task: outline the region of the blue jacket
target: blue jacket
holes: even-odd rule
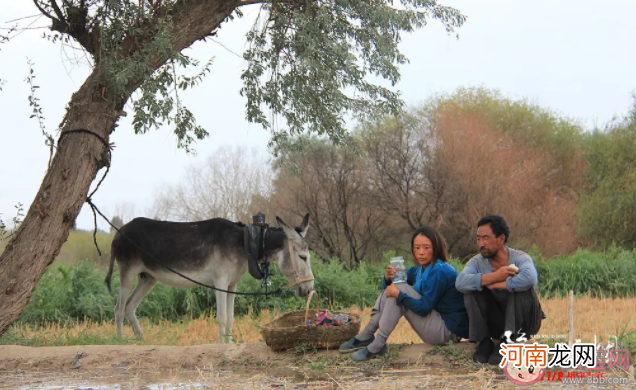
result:
[[[468,316],[464,304],[464,296],[456,289],[455,284],[458,273],[452,266],[438,259],[436,262],[429,264],[430,270],[418,293],[422,296],[420,299],[411,297],[404,292],[400,292],[397,300],[408,309],[421,316],[426,316],[434,309],[439,312],[447,328],[456,335],[464,338],[468,338]],[[417,267],[410,267],[407,271],[407,283],[412,286],[416,283]],[[383,277],[383,288],[392,283],[390,280],[389,283]]]

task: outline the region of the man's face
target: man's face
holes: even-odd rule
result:
[[[480,250],[480,252],[484,258],[494,258],[499,250],[503,247],[505,239],[505,235],[503,234],[498,237],[496,237],[491,228],[490,224],[486,224],[478,227],[477,234],[477,244]]]

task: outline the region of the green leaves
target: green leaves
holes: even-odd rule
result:
[[[431,19],[440,21],[448,32],[462,25],[466,18],[457,10],[439,5],[434,0],[403,0],[395,3],[391,0],[295,0],[279,2],[264,0],[261,6],[262,13],[252,30],[246,33],[249,49],[243,54],[248,64],[242,75],[243,85],[240,93],[247,98],[246,116],[249,121],[260,124],[274,133],[271,145],[281,147],[282,133],[293,136],[308,132],[327,135],[336,143],[350,142],[345,125],[352,118],[372,120],[387,114],[397,114],[404,108],[399,93],[386,86],[394,87],[400,78],[399,66],[409,61],[398,48],[402,34],[424,26]],[[138,134],[166,124],[174,124],[179,146],[189,151],[193,141],[207,136],[207,132],[197,124],[193,114],[180,103],[177,91],[192,88],[209,72],[209,62],[196,76],[176,76],[176,65],[185,68],[196,64],[178,51],[205,36],[207,28],[211,34],[219,27],[219,21],[206,24],[192,15],[202,10],[218,9],[222,16],[229,10],[241,17],[240,3],[228,3],[225,10],[222,0],[217,2],[164,0],[160,2],[113,0],[62,1],[58,4],[36,0],[36,6],[53,21],[53,30],[74,38],[93,55],[94,65],[105,69],[105,77],[95,87],[100,94],[117,106],[123,106],[133,93],[134,127]],[[73,25],[72,31],[62,27],[66,22]],[[63,37],[51,36],[52,41],[59,41]],[[224,20],[233,19],[232,12]]]
[[[250,122],[259,123],[275,132],[274,145],[282,138],[271,120],[280,116],[285,120],[290,136],[308,131],[328,135],[333,142],[342,142],[346,137],[346,119],[350,116],[364,120],[372,120],[386,114],[397,114],[404,107],[398,93],[369,81],[369,76],[380,77],[394,86],[400,78],[398,66],[408,61],[398,48],[402,34],[424,25],[429,17],[441,20],[449,32],[463,24],[465,17],[452,8],[442,7],[430,1],[402,1],[395,9],[389,1],[328,0],[324,1],[298,1],[276,4],[275,8],[268,4],[262,7],[269,12],[269,18],[259,20],[247,36],[250,47],[243,56],[250,62],[242,77],[244,83],[241,94],[247,97],[247,117]],[[269,117],[265,114],[267,107],[271,113]]]
[[[113,320],[113,311],[119,289],[119,275],[116,267],[113,277],[113,294],[109,294],[104,283],[104,272],[97,269],[93,262],[83,261],[74,266],[56,265],[47,268],[20,320],[32,324],[44,324],[48,322],[72,323],[88,319],[97,320]],[[578,295],[609,298],[633,296],[636,292],[636,251],[625,251],[614,247],[605,252],[578,251],[572,255],[546,259],[534,258],[539,277],[538,292],[542,299],[565,296],[571,288]],[[339,310],[356,305],[361,308],[373,305],[381,290],[381,279],[388,260],[394,253],[386,252],[380,264],[361,262],[358,268],[348,271],[337,258],[328,262],[312,261],[312,269],[315,276],[315,290],[319,293],[321,307]],[[185,317],[196,317],[213,313],[215,309],[215,291],[201,287],[189,289],[178,289],[158,283],[142,301],[137,311],[138,317],[148,317],[155,321],[167,320],[176,321]],[[277,309],[283,311],[305,309],[306,298],[294,296],[293,289],[286,289],[283,293],[271,296],[237,296],[235,303],[236,316],[252,313],[257,316],[262,309]],[[238,291],[259,291],[261,282],[246,274],[239,283]],[[271,280],[273,289],[286,286],[287,280],[274,264]],[[459,273],[464,266],[457,258],[451,258],[450,263]],[[312,259],[318,258],[312,254]]]
[[[614,243],[626,248],[635,248],[636,242],[636,175],[636,98],[631,112],[623,120],[609,125],[605,131],[597,130],[587,136],[584,145],[586,161],[588,165],[584,173],[584,184],[578,208],[581,232],[587,239],[604,247]]]
[[[570,256],[560,256],[546,261],[535,259],[535,263],[539,276],[538,291],[542,298],[559,297],[565,297],[569,290],[573,290],[578,296],[587,294],[593,297],[611,298],[633,296],[636,291],[636,251],[623,251],[616,247],[612,247],[605,252],[592,252],[585,250],[579,250]]]
[[[165,123],[169,125],[174,124],[174,132],[177,136],[179,148],[185,148],[188,153],[193,153],[191,146],[195,139],[202,139],[209,135],[207,131],[196,123],[195,117],[187,107],[183,106],[179,97],[179,90],[184,91],[189,88],[193,88],[200,83],[205,75],[210,72],[212,58],[204,65],[198,73],[192,76],[177,75],[177,67],[199,66],[199,62],[179,53],[175,58],[153,73],[141,87],[138,93],[133,98],[133,105],[135,113],[133,120],[133,126],[136,133],[144,133],[153,128],[157,129]]]
[[[50,152],[49,166],[50,166],[54,148],[54,144],[55,142],[51,134],[46,131],[44,121],[45,119],[42,112],[42,108],[40,104],[40,99],[36,96],[36,92],[40,87],[34,83],[36,76],[34,70],[34,64],[30,59],[26,59],[29,66],[29,74],[25,79],[30,88],[30,93],[28,96],[29,105],[32,109],[32,113],[29,118],[37,118],[39,126],[42,133],[45,138],[45,145],[49,148]]]
[[[89,319],[97,321],[113,319],[115,305],[119,289],[119,276],[117,266],[112,279],[112,294],[109,293],[104,282],[104,272],[97,269],[95,263],[88,261],[82,261],[73,266],[55,265],[48,268],[39,282],[29,303],[22,314],[19,320],[32,324],[44,324],[48,322],[73,323]],[[328,306],[336,310],[357,305],[361,307],[372,305],[380,292],[380,279],[383,273],[382,266],[363,264],[355,271],[346,271],[337,259],[327,263],[315,262],[312,267],[316,280],[315,288],[321,299],[321,307]],[[158,283],[142,301],[137,311],[137,317],[148,317],[155,321],[167,320],[176,321],[185,317],[197,317],[214,313],[215,309],[215,294],[213,290],[202,287],[187,289],[179,289]],[[286,311],[305,308],[306,298],[295,296],[293,289],[285,289],[284,293],[271,296],[236,296],[235,311],[237,316],[252,312],[256,314],[262,309],[276,309]],[[247,272],[239,282],[238,291],[261,291],[261,281],[253,278]],[[273,263],[272,285],[271,289],[284,288],[287,284],[287,280]]]

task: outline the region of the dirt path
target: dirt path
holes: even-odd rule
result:
[[[259,367],[267,369],[273,369],[306,363],[319,362],[337,364],[354,364],[347,356],[339,354],[337,350],[322,350],[297,353],[293,351],[274,352],[263,343],[244,343],[240,344],[213,344],[190,346],[101,345],[48,347],[0,346],[0,370],[24,372],[37,371],[48,371],[60,373],[80,371],[103,371],[124,369],[161,372],[167,370],[194,370],[198,368],[224,368]],[[426,344],[414,344],[403,346],[396,346],[389,359],[374,360],[375,366],[381,361],[383,366],[400,367],[411,365],[443,364],[444,360],[442,356],[430,354],[434,347]],[[467,343],[462,343],[456,349],[459,353],[473,347]]]
[[[391,345],[388,357],[363,363],[352,362],[348,355],[341,355],[337,351],[273,352],[263,343],[213,344],[182,347],[170,346],[120,346],[114,345],[94,346],[44,347],[0,346],[0,389],[132,389],[139,390],[206,389],[305,389],[344,388],[367,389],[484,388],[511,389],[516,387],[500,372],[473,364],[468,358],[474,346],[462,342],[454,347],[435,349],[427,344]]]

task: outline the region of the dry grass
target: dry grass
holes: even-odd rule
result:
[[[584,341],[592,341],[603,342],[608,340],[609,335],[617,335],[626,324],[628,329],[636,329],[636,298],[610,299],[602,299],[585,297],[575,300],[575,317],[576,337]],[[162,322],[154,324],[144,319],[140,321],[146,337],[145,344],[158,345],[191,345],[216,343],[218,338],[218,327],[213,318],[199,318],[180,323]],[[26,327],[13,328],[21,337],[27,339],[38,339],[45,345],[52,344],[61,345],[59,339],[68,340],[69,345],[80,341],[106,343],[112,342],[116,331],[114,321],[100,323],[90,322],[79,324],[69,328],[55,324],[37,329]],[[540,335],[563,335],[567,337],[568,322],[567,318],[568,308],[567,298],[544,299],[542,305],[547,317],[540,331]],[[262,342],[258,325],[269,322],[282,313],[263,311],[260,320],[255,320],[247,316],[235,318],[234,333],[237,342]],[[390,343],[420,343],[421,341],[405,320],[401,320],[389,339]],[[371,308],[361,309],[353,307],[346,311],[360,313],[363,325],[369,320]],[[124,329],[124,333],[129,342],[135,342],[131,327],[126,325]]]

